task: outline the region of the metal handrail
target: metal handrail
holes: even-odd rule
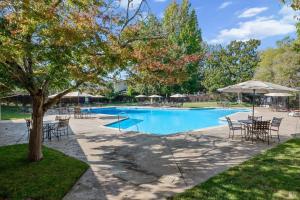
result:
[[[120,132],[121,132],[120,123],[121,120],[120,119],[121,114],[128,114],[125,112],[120,112],[122,113],[118,113],[118,122],[117,120],[118,124],[118,127]],[[139,128],[137,124],[135,124],[136,128],[137,128],[137,132],[139,132]],[[128,119],[129,119],[128,115],[127,118]]]

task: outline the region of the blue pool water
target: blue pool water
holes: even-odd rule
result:
[[[183,132],[220,125],[224,123],[219,119],[225,116],[239,112],[249,112],[245,109],[221,109],[217,108],[199,109],[156,109],[148,108],[150,109],[138,108],[112,107],[108,108],[98,108],[90,109],[90,112],[94,113],[114,115],[119,115],[128,118],[119,122],[114,123],[106,125],[107,127],[116,128],[120,128],[126,131],[137,131],[145,133],[154,134],[165,135]]]

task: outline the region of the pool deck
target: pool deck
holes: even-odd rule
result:
[[[104,115],[98,115],[92,119],[70,119],[70,127],[73,133],[68,137],[63,137],[59,142],[55,139],[44,143],[48,146],[57,149],[69,155],[87,162],[91,167],[74,186],[64,199],[69,200],[97,199],[101,200],[116,199],[164,199],[204,181],[213,176],[233,166],[238,164],[263,151],[276,145],[275,139],[268,147],[267,143],[243,141],[238,136],[233,139],[228,139],[228,126],[221,126],[213,128],[203,129],[197,131],[167,136],[156,136],[131,132],[125,133],[102,126],[114,122],[116,117]],[[27,142],[25,120],[15,120],[13,121],[0,121],[0,146]],[[257,108],[257,115],[263,115],[265,119],[270,119],[274,116],[279,117],[284,117],[280,131],[281,141],[285,141],[293,136],[296,132],[300,133],[300,118],[289,117],[287,113],[273,112],[263,108]],[[247,113],[237,113],[232,116],[233,119],[247,119]],[[53,119],[55,116],[47,116],[46,119]],[[298,124],[298,130],[295,129]]]

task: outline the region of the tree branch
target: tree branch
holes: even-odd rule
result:
[[[49,99],[44,103],[43,108],[44,112],[48,110],[50,107],[59,102],[60,99],[65,95],[71,91],[77,88],[82,84],[84,83],[81,81],[76,84],[76,85],[65,90],[60,93],[58,93],[55,97],[51,98],[47,98]]]

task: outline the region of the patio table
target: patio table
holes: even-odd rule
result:
[[[242,124],[243,126],[244,124],[245,130],[245,138],[246,140],[250,139],[250,136],[252,129],[253,120],[252,120],[246,119],[248,120],[238,120],[238,122]]]

